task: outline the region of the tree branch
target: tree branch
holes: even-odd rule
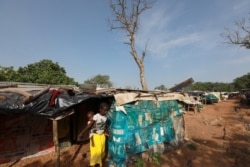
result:
[[[236,28],[234,29],[224,29],[227,31],[221,34],[221,35],[227,42],[229,44],[240,45],[238,46],[244,47],[248,49],[250,49],[250,27],[247,27],[245,23],[245,19],[240,20],[236,21],[235,22]]]
[[[141,82],[143,89],[147,89],[147,85],[144,76],[144,67],[143,62],[145,58],[146,54],[146,46],[142,54],[141,59],[138,55],[137,51],[135,47],[135,35],[137,32],[139,28],[139,18],[142,13],[148,9],[150,9],[156,1],[157,0],[132,0],[134,1],[126,0],[110,0],[110,6],[113,16],[113,20],[109,22],[111,29],[119,29],[125,32],[128,39],[128,41],[124,43],[131,46],[130,47],[131,49],[130,53],[133,57],[140,71],[140,76]],[[127,2],[132,2],[128,6]]]

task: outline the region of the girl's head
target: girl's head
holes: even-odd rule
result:
[[[108,104],[106,103],[100,103],[99,109],[99,113],[104,116],[106,115],[109,108]]]

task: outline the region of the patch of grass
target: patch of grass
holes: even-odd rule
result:
[[[135,167],[143,167],[143,159],[138,157],[138,158],[135,159]]]
[[[198,149],[196,145],[192,143],[188,143],[190,144],[187,144],[187,147],[191,150],[197,150]]]
[[[244,148],[242,151],[244,154],[249,155],[250,155],[250,149],[248,148]]]
[[[160,159],[159,161],[160,157],[160,153],[153,153],[152,156],[152,160],[155,165],[160,165]]]

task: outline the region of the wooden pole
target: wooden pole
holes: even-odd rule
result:
[[[58,122],[57,120],[53,120],[53,139],[55,147],[56,159],[56,167],[60,167],[60,150],[58,138]]]

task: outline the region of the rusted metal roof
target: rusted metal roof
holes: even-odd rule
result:
[[[194,82],[193,78],[190,78],[186,80],[170,88],[169,90],[173,92],[179,92],[183,90],[183,88],[187,87],[188,86]]]

